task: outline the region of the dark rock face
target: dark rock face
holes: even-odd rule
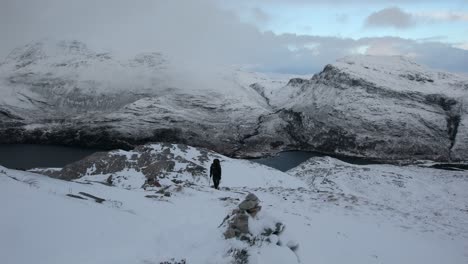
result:
[[[57,43],[33,43],[12,52],[0,66],[0,84],[3,89],[11,91],[12,96],[5,105],[0,105],[0,143],[26,143],[66,145],[107,149],[121,148],[126,149],[149,142],[161,142],[180,143],[209,148],[225,154],[234,155],[244,155],[254,149],[256,153],[282,147],[273,133],[257,133],[262,116],[271,114],[270,110],[247,97],[252,93],[231,96],[218,91],[217,87],[209,87],[202,91],[192,90],[191,84],[170,82],[172,72],[167,69],[169,64],[160,53],[147,53],[138,55],[127,61],[119,61],[110,54],[97,53],[87,48],[85,44],[78,41],[64,41]],[[89,76],[90,67],[103,70],[103,74]],[[119,79],[118,74],[128,74],[119,80],[111,80],[106,74]],[[231,86],[238,83],[226,83]]]
[[[258,93],[263,98],[264,98],[267,104],[270,105],[270,100],[268,96],[265,92],[265,86],[264,88],[261,84],[255,83],[253,85],[252,83],[249,87]]]
[[[0,143],[26,143],[63,145],[109,149],[128,149],[150,142],[178,143],[207,148],[226,155],[240,157],[254,157],[286,150],[308,150],[386,160],[410,159],[453,160],[468,160],[468,109],[465,103],[468,99],[468,81],[446,73],[434,72],[402,58],[364,58],[346,59],[326,66],[323,71],[309,79],[293,78],[284,87],[272,89],[260,83],[243,86],[242,92],[233,94],[220,91],[216,88],[194,92],[184,86],[179,87],[166,80],[171,78],[167,72],[168,63],[160,53],[141,54],[128,61],[117,61],[112,55],[93,52],[77,40],[53,45],[59,55],[50,56],[42,43],[34,43],[13,52],[0,66],[0,85],[15,95],[0,106]],[[141,78],[139,74],[126,76],[118,81],[88,75],[90,66],[118,72],[145,72],[150,74]]]
[[[169,259],[171,260],[161,262],[158,264],[185,264],[187,263],[185,259],[179,260],[177,260],[173,258]]]
[[[288,134],[301,148],[328,153],[338,153],[354,156],[359,156],[385,160],[412,159],[451,160],[467,160],[468,156],[464,154],[468,149],[468,145],[462,148],[459,143],[466,142],[466,127],[460,125],[466,118],[468,111],[462,102],[468,96],[468,90],[459,85],[452,91],[446,92],[443,87],[452,85],[437,79],[435,74],[409,73],[405,75],[388,73],[389,69],[358,68],[338,63],[337,65],[327,65],[324,70],[302,85],[302,92],[294,102],[280,112],[280,116],[288,123],[286,130]],[[377,75],[382,83],[375,83],[372,79],[373,75]],[[402,85],[397,88],[388,85]],[[372,76],[367,79],[360,76]]]
[[[207,175],[207,163],[213,159],[213,155],[204,150],[197,150],[199,155],[193,160],[188,160],[177,154],[180,151],[187,151],[187,146],[182,145],[162,144],[150,144],[139,146],[129,152],[122,151],[100,152],[91,155],[77,162],[70,164],[59,170],[44,170],[40,173],[56,178],[67,180],[77,179],[86,176],[103,175],[108,176],[106,182],[114,182],[119,176],[113,177],[110,176],[124,174],[129,171],[133,170],[152,180],[174,174],[184,174],[191,175],[196,178]],[[176,162],[183,166],[176,170]]]
[[[299,78],[295,78],[291,79],[288,83],[288,85],[293,86],[302,86],[305,82],[306,84],[307,80]]]

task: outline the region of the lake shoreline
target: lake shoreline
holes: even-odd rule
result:
[[[29,144],[0,144],[0,165],[13,169],[27,170],[35,168],[52,168],[61,167],[77,161],[97,152],[106,152],[111,150],[57,145]],[[275,153],[265,155],[261,157],[236,157],[236,159],[242,159],[247,160],[268,166],[282,171],[286,171],[295,167],[313,157],[322,157],[329,156],[350,164],[359,165],[370,165],[387,164],[400,166],[413,165],[438,169],[451,170],[468,170],[468,163],[462,162],[454,163],[444,162],[409,160],[379,160],[342,155],[322,153],[316,151],[294,150],[286,150]]]

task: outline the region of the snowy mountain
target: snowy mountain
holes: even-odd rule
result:
[[[23,142],[91,146],[104,148],[127,147],[150,141],[184,142],[213,149],[230,155],[267,151],[271,148],[269,144],[283,137],[275,131],[258,132],[259,120],[267,119],[275,123],[274,113],[263,97],[249,86],[253,81],[275,86],[285,85],[288,77],[280,79],[227,67],[198,70],[197,66],[175,65],[158,53],[140,54],[129,60],[118,59],[108,53],[96,53],[77,41],[46,41],[29,44],[12,52],[0,66],[0,137],[3,143]]]
[[[31,44],[13,51],[0,65],[0,143],[37,143],[88,146],[106,148],[127,148],[147,142],[162,142],[183,143],[207,148],[232,156],[256,156],[288,149],[314,150],[331,154],[341,154],[386,160],[423,159],[450,161],[468,160],[468,125],[466,99],[468,95],[468,78],[431,70],[401,57],[382,57],[360,56],[345,58],[325,67],[322,72],[311,77],[262,74],[221,66],[211,69],[201,69],[203,65],[192,65],[188,62],[176,62],[158,53],[144,53],[129,59],[117,58],[114,54],[95,52],[79,41],[45,41]]]
[[[329,153],[339,153],[356,156],[371,157],[379,159],[420,159],[443,160],[468,160],[468,108],[465,103],[468,99],[468,79],[457,75],[431,70],[402,57],[355,56],[345,58],[325,67],[323,71],[309,79],[292,79],[286,87],[269,93],[271,103],[283,112],[290,129],[289,133],[306,148]]]
[[[61,169],[37,170],[33,172],[16,171],[0,167],[0,204],[2,211],[0,222],[0,258],[3,263],[146,263],[165,264],[250,263],[442,263],[461,264],[467,262],[466,245],[468,238],[467,196],[468,180],[465,172],[437,170],[412,166],[402,167],[387,165],[352,165],[328,157],[314,158],[286,173],[247,161],[233,159],[208,150],[182,145],[160,144],[148,144],[131,151],[120,150],[98,153]],[[226,238],[226,217],[243,206],[241,202],[250,193],[255,194],[260,201],[261,210],[257,214],[245,216],[245,236]],[[213,158],[220,158],[223,171],[220,191],[208,187],[207,171]],[[46,173],[69,181],[50,178],[36,173]],[[144,183],[152,178],[156,180],[151,184]]]
[[[76,41],[45,41],[31,44],[13,51],[0,66],[0,85],[1,89],[0,110],[0,118],[2,142],[27,142],[93,146],[106,148],[125,147],[142,142],[155,141],[190,142],[190,144],[208,147],[227,153],[242,152],[243,148],[256,148],[242,143],[243,140],[256,135],[257,121],[261,116],[271,114],[272,110],[258,93],[243,83],[244,76],[257,81],[266,81],[262,76],[232,68],[220,68],[198,71],[195,67],[184,65],[175,65],[159,53],[140,54],[130,59],[120,59],[109,53],[98,53],[91,50],[83,43]],[[275,135],[269,134],[260,135],[256,141],[267,142]]]

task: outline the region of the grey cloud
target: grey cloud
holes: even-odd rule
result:
[[[257,7],[252,9],[253,16],[256,21],[261,23],[265,23],[269,21],[270,20],[270,16],[264,11],[260,8]]]
[[[288,34],[278,35],[269,32],[261,32],[254,26],[242,23],[236,15],[220,8],[211,0],[142,0],[130,2],[123,0],[83,0],[79,1],[63,0],[0,0],[0,34],[2,41],[0,48],[0,59],[4,57],[14,48],[45,37],[64,39],[77,39],[86,43],[92,48],[104,49],[126,56],[132,56],[140,52],[159,51],[183,65],[190,63],[200,68],[223,64],[256,65],[255,70],[291,73],[313,73],[319,71],[327,64],[341,57],[349,55],[364,47],[368,53],[383,55],[397,54],[414,56],[418,60],[433,67],[457,71],[468,71],[468,51],[453,48],[448,44],[407,40],[398,38],[375,38],[355,39]]]
[[[246,3],[253,4],[269,4],[306,5],[342,5],[355,6],[360,4],[364,4],[367,6],[372,5],[376,5],[376,6],[384,4],[388,4],[389,0],[356,0],[352,1],[348,0],[236,0],[237,3],[242,4]],[[418,3],[437,3],[441,0],[393,0],[392,3],[395,4]],[[229,2],[233,0],[216,0],[219,2]]]
[[[365,25],[369,27],[392,27],[401,29],[410,27],[414,25],[414,20],[412,14],[405,12],[397,7],[389,7],[373,13],[367,17],[366,22],[365,20]]]
[[[439,11],[437,12],[430,12],[420,13],[416,14],[417,17],[422,20],[427,20],[430,22],[437,22],[442,21],[455,22],[459,21],[464,22],[468,22],[468,12],[463,12],[443,11]]]

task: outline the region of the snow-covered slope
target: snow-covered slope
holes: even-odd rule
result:
[[[449,235],[460,235],[468,239],[468,203],[467,205],[468,195],[465,191],[468,187],[468,171],[449,171],[413,166],[407,166],[401,167],[393,165],[354,165],[329,157],[315,157],[291,170],[288,173],[304,180],[310,187],[318,192],[326,193],[328,199],[344,205],[373,214],[378,211],[384,212],[382,216],[386,214],[403,227],[410,229],[416,229],[426,232],[443,232]]]
[[[127,148],[148,142],[164,142],[181,143],[204,147],[233,156],[256,156],[288,149],[303,149],[388,160],[403,159],[468,160],[468,109],[465,102],[468,97],[468,79],[458,75],[431,70],[402,57],[353,56],[345,58],[325,67],[322,72],[312,77],[263,74],[222,66],[206,68],[202,65],[192,65],[188,62],[173,61],[158,53],[144,53],[129,59],[118,58],[110,53],[98,53],[79,41],[44,41],[29,44],[12,52],[0,65],[0,143],[35,143],[89,146],[105,148]]]
[[[273,93],[270,100],[279,109],[283,109],[281,115],[290,125],[290,134],[310,149],[331,153],[338,153],[383,159],[397,159],[468,160],[468,106],[464,103],[468,98],[468,79],[457,75],[431,70],[402,57],[353,56],[345,58],[325,67],[321,73],[313,76],[310,80],[294,79],[284,88]]]
[[[30,172],[16,171],[0,167],[0,206],[2,210],[0,221],[0,259],[2,263],[100,263],[201,263],[243,263],[233,249],[244,249],[248,256],[248,263],[435,263],[462,264],[468,262],[467,197],[468,179],[466,173],[437,170],[424,168],[377,165],[360,166],[347,164],[330,158],[315,158],[290,171],[286,174],[251,162],[231,159],[216,153],[181,145],[152,144],[131,152],[117,151],[110,153],[82,176],[70,181],[55,179]],[[247,242],[234,239],[224,239],[222,221],[250,191],[261,199],[262,210],[256,217],[249,217],[249,232],[253,235],[260,233],[277,220],[286,226],[281,236],[265,240]],[[206,175],[196,173],[197,165],[206,168],[213,158],[221,158],[223,171],[222,190],[215,190],[207,186]],[[145,191],[141,186],[145,179],[144,169],[150,165],[132,166],[132,163],[144,163],[147,153],[154,153],[152,166],[173,161],[173,165],[147,175],[156,176],[162,187],[148,186]],[[110,186],[105,169],[119,168],[124,163],[124,168],[113,172],[113,181]],[[88,165],[92,159],[88,159],[79,164]],[[287,248],[296,245],[294,252]]]
[[[123,147],[149,141],[162,141],[183,142],[206,147],[230,154],[271,148],[268,143],[278,139],[282,135],[275,135],[274,131],[257,135],[258,120],[263,116],[274,114],[264,98],[247,84],[245,80],[261,80],[263,76],[230,67],[219,67],[212,69],[199,69],[188,64],[176,64],[158,53],[139,54],[130,59],[121,59],[110,53],[95,52],[79,41],[43,41],[29,44],[12,52],[0,66],[0,134],[2,143],[23,142],[93,146],[106,148]],[[243,141],[254,136],[258,136],[245,145]],[[267,143],[261,145],[254,142]]]
[[[107,152],[101,152],[93,154],[80,161],[68,165],[61,169],[36,169],[35,171],[57,178],[69,180],[81,179],[81,181],[96,180],[104,182],[112,175],[114,184],[123,188],[140,189],[147,178],[159,177],[160,184],[172,184],[172,180],[187,181],[203,185],[207,184],[209,173],[208,169],[213,159],[217,158],[223,163],[223,184],[233,187],[241,187],[246,186],[255,187],[286,186],[292,188],[297,188],[303,186],[302,181],[289,177],[285,177],[285,174],[277,170],[253,162],[229,158],[208,150],[179,144],[158,143],[139,146],[133,150],[129,151],[118,150]],[[132,183],[127,179],[131,175]]]

